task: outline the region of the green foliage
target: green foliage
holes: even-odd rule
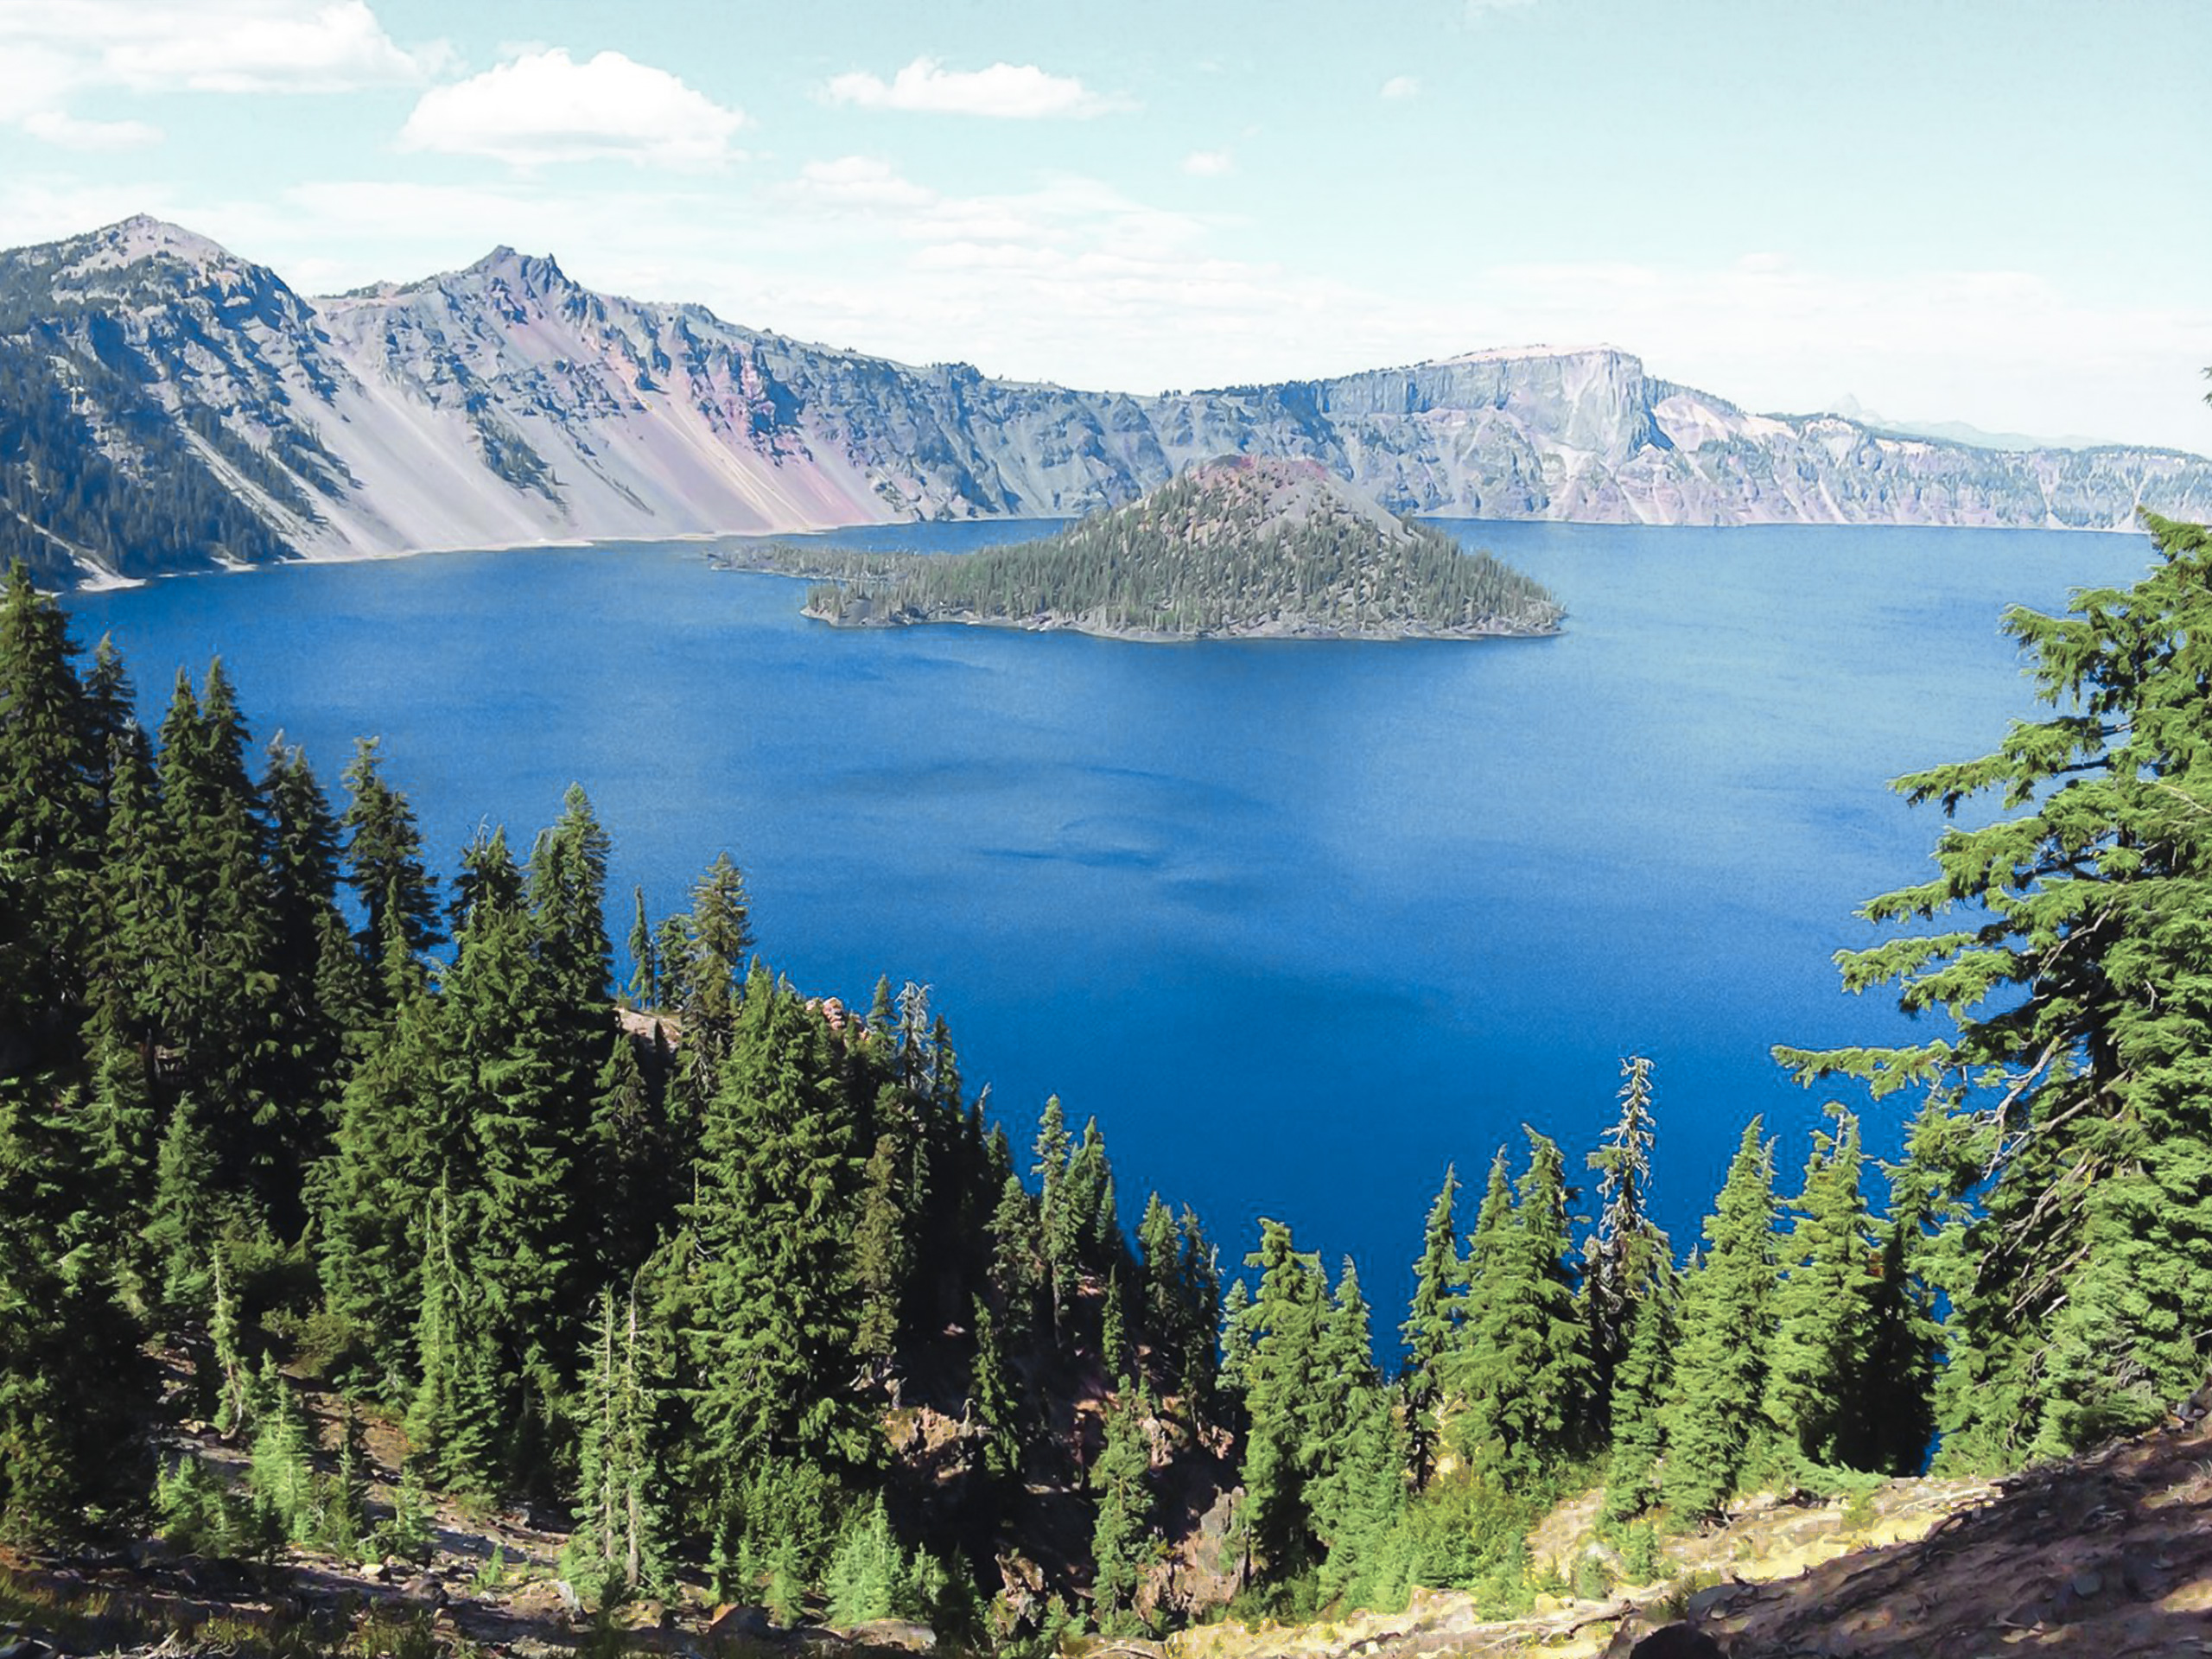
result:
[[[1667,1429],[1662,1495],[1676,1524],[1688,1526],[1724,1510],[1765,1432],[1762,1410],[1775,1288],[1771,1149],[1756,1117],[1745,1129],[1712,1215],[1706,1222],[1704,1262],[1687,1280],[1681,1314],[1683,1337],[1676,1353],[1675,1403]]]
[[[1448,1380],[1465,1405],[1453,1425],[1454,1439],[1478,1465],[1511,1480],[1529,1479],[1567,1454],[1583,1413],[1588,1365],[1568,1262],[1570,1243],[1562,1157],[1555,1143],[1530,1129],[1530,1162],[1514,1201],[1503,1198],[1503,1162],[1497,1164],[1473,1243],[1477,1292],[1471,1297],[1465,1338]]]
[[[1912,1084],[1929,1090],[1954,1126],[1923,1125],[1923,1166],[1949,1172],[1942,1198],[1976,1198],[1976,1211],[1946,1223],[1963,1236],[1943,1252],[1953,1310],[1942,1402],[1948,1461],[2004,1465],[2150,1424],[2202,1378],[2212,1345],[2201,1311],[2212,1304],[2212,1134],[2202,1103],[2212,1093],[2212,994],[2204,918],[2212,913],[2212,708],[2204,693],[2212,637],[2212,532],[2144,514],[2160,559],[2133,588],[2078,591],[2063,617],[2016,608],[2005,617],[2050,717],[2015,723],[1993,753],[1903,777],[1899,792],[1954,814],[1967,802],[1991,798],[2002,816],[1978,828],[1948,827],[1937,840],[1934,879],[1870,901],[1861,913],[1884,928],[1919,929],[1838,957],[1847,988],[1892,983],[1905,1010],[1942,1014],[1955,1033],[1911,1047],[1777,1052],[1804,1076],[1859,1075],[1883,1091]]]
[[[1099,1630],[1110,1637],[1140,1634],[1144,1627],[1135,1611],[1136,1598],[1153,1546],[1153,1497],[1149,1488],[1150,1447],[1144,1424],[1148,1404],[1124,1377],[1106,1414],[1104,1446],[1090,1472],[1090,1483],[1098,1497],[1091,1543],[1094,1563],[1092,1618]]]
[[[1232,458],[1192,469],[1132,505],[1098,514],[1043,540],[952,556],[830,553],[777,546],[747,556],[747,567],[833,575],[849,585],[815,589],[809,610],[842,620],[980,619],[1023,623],[1039,616],[1076,617],[1092,628],[1187,636],[1262,626],[1349,632],[1550,631],[1562,613],[1550,594],[1523,575],[1432,528],[1400,518],[1370,518],[1322,476]]]
[[[1599,1175],[1596,1224],[1583,1246],[1582,1308],[1590,1362],[1591,1427],[1600,1438],[1611,1431],[1617,1372],[1625,1361],[1643,1303],[1662,1288],[1672,1273],[1671,1246],[1648,1211],[1654,1127],[1651,1113],[1651,1062],[1642,1056],[1623,1059],[1620,1116],[1586,1162]]]

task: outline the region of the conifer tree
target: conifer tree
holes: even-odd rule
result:
[[[362,739],[340,777],[350,800],[340,822],[346,831],[345,874],[364,907],[365,919],[355,938],[364,962],[381,965],[400,951],[415,957],[441,941],[435,887],[423,863],[421,836],[410,806],[382,777],[377,739]]]
[[[1636,1304],[1636,1320],[1628,1351],[1616,1371],[1611,1414],[1611,1437],[1601,1514],[1605,1521],[1618,1522],[1640,1514],[1655,1500],[1654,1478],[1665,1443],[1665,1409],[1673,1382],[1673,1356],[1677,1339],[1672,1287],[1663,1283],[1655,1287]]]
[[[1244,1406],[1255,1347],[1250,1294],[1243,1278],[1232,1280],[1222,1306],[1219,1341],[1220,1355],[1217,1385],[1226,1400],[1241,1409]]]
[[[906,1151],[904,1136],[893,1128],[879,1135],[862,1174],[858,1222],[854,1240],[855,1281],[860,1304],[855,1335],[856,1351],[871,1361],[887,1361],[896,1348],[901,1302],[912,1267],[902,1192]]]
[[[0,1206],[0,1541],[48,1542],[80,1538],[144,1497],[152,1471],[145,1433],[153,1402],[153,1380],[142,1346],[144,1335],[118,1299],[113,1219],[98,1211],[99,1196],[86,1179],[92,1154],[75,1102],[36,1080],[0,1079],[0,1169],[8,1172],[8,1203]]]
[[[1421,1256],[1414,1262],[1415,1288],[1408,1316],[1401,1329],[1406,1353],[1402,1386],[1411,1468],[1416,1490],[1426,1486],[1433,1473],[1443,1425],[1445,1375],[1459,1346],[1465,1267],[1459,1255],[1456,1167],[1447,1165],[1442,1186],[1426,1219]]]
[[[601,1292],[593,1335],[587,1346],[578,1414],[578,1473],[575,1524],[563,1562],[602,1606],[657,1581],[662,1572],[655,1431],[656,1402],[634,1293],[623,1303],[607,1288]]]
[[[842,1533],[825,1577],[829,1616],[833,1625],[848,1629],[890,1617],[896,1611],[909,1574],[909,1562],[892,1529],[887,1507],[880,1492],[867,1504],[855,1509]]]
[[[75,651],[60,607],[33,588],[27,568],[20,560],[11,563],[0,599],[0,1042],[22,1043],[31,1058],[60,1039],[80,988],[84,898],[99,858],[98,785],[106,758],[94,747],[94,715],[71,661]]]
[[[628,1000],[632,1007],[648,1012],[663,1007],[660,964],[656,934],[649,924],[642,884],[633,887],[634,918],[626,944],[632,962],[632,973],[627,987]]]
[[[1344,1259],[1320,1341],[1318,1384],[1310,1424],[1314,1469],[1310,1491],[1313,1529],[1325,1551],[1318,1580],[1322,1598],[1357,1605],[1394,1596],[1392,1556],[1404,1510],[1405,1441],[1392,1420],[1389,1397],[1374,1365],[1369,1312],[1352,1261]]]
[[[686,1113],[693,1122],[702,1121],[721,1084],[721,1071],[734,1040],[741,993],[747,976],[746,955],[753,944],[749,896],[741,874],[726,853],[720,854],[692,888],[692,910],[683,918],[679,937],[664,941],[660,955],[666,994],[673,1001],[685,1035],[678,1057],[679,1090]]]
[[[678,1143],[664,1115],[663,1102],[639,1058],[638,1044],[626,1032],[618,1029],[607,1042],[606,1059],[599,1072],[579,1172],[585,1179],[583,1257],[590,1263],[589,1278],[603,1284],[626,1279],[642,1268],[657,1243],[662,1224],[672,1217],[683,1189],[680,1185],[690,1150]]]
[[[1721,1511],[1733,1493],[1764,1431],[1763,1402],[1775,1286],[1770,1147],[1762,1140],[1762,1121],[1756,1117],[1747,1125],[1704,1232],[1705,1258],[1686,1282],[1681,1317],[1683,1334],[1675,1359],[1675,1402],[1668,1427],[1662,1496],[1677,1524],[1686,1525]]]
[[[1768,1355],[1764,1414],[1785,1443],[1815,1465],[1834,1466],[1852,1458],[1872,1342],[1873,1249],[1862,1186],[1859,1122],[1840,1107],[1830,1106],[1837,1127],[1832,1135],[1816,1133],[1801,1194],[1792,1204],[1796,1221],[1783,1251],[1783,1272],[1773,1300],[1774,1338]]]
[[[1122,1293],[1121,1273],[1116,1268],[1109,1273],[1101,1313],[1100,1364],[1107,1376],[1118,1376],[1133,1371],[1135,1357]]]
[[[155,1186],[143,1236],[150,1255],[150,1277],[162,1325],[168,1334],[179,1335],[204,1323],[210,1311],[212,1261],[215,1254],[215,1204],[220,1193],[212,1148],[198,1123],[191,1096],[178,1098],[159,1149]]]
[[[1173,1216],[1156,1191],[1149,1194],[1137,1231],[1139,1301],[1138,1316],[1142,1330],[1157,1351],[1170,1358],[1179,1357],[1183,1333],[1180,1325],[1180,1268],[1178,1236]]]
[[[1211,1414],[1216,1389],[1217,1351],[1216,1334],[1220,1325],[1222,1296],[1217,1257],[1195,1212],[1185,1204],[1177,1217],[1179,1279],[1178,1339],[1181,1351],[1180,1384],[1187,1409],[1201,1418]]]
[[[1958,1123],[1948,1197],[1980,1199],[1955,1258],[1972,1265],[1951,1294],[1947,1438],[1972,1443],[1974,1460],[2000,1465],[2073,1449],[2152,1422],[2202,1379],[2212,1345],[2212,1133],[2202,1105],[2212,1088],[2212,1002],[2199,918],[2212,910],[2212,712],[2201,658],[2212,629],[2212,531],[2143,513],[2158,561],[2133,588],[2077,592],[2063,617],[2012,608],[2003,626],[2021,645],[2050,718],[2016,724],[1991,755],[1906,775],[1894,785],[1912,802],[1940,802],[1946,813],[1988,794],[2008,817],[1939,836],[1933,880],[1872,900],[1861,912],[1877,924],[1929,924],[1924,931],[1838,957],[1847,988],[1895,983],[1905,1011],[1942,1013],[1955,1030],[1910,1047],[1777,1052],[1806,1078],[1840,1073],[1870,1078],[1878,1090],[1930,1088]]]
[[[497,1452],[503,1427],[496,1364],[484,1323],[484,1308],[454,1248],[459,1232],[451,1194],[442,1186],[431,1201],[416,1340],[417,1382],[405,1424],[411,1447],[428,1457],[442,1486],[486,1494],[497,1484]]]
[[[976,1349],[968,1396],[974,1417],[988,1432],[982,1459],[985,1471],[992,1480],[1001,1483],[1011,1480],[1020,1470],[1020,1451],[1015,1405],[995,1325],[988,1305],[978,1297],[972,1306]]]
[[[396,1403],[406,1398],[415,1365],[404,1356],[417,1324],[423,1293],[423,1264],[430,1245],[424,1218],[432,1212],[426,1198],[462,1153],[461,1138],[442,1086],[448,1070],[442,1009],[437,999],[419,985],[372,1039],[342,1093],[331,1153],[316,1171],[310,1194],[325,1300],[361,1335],[387,1398]]]
[[[1154,1501],[1149,1489],[1150,1454],[1143,1421],[1147,1406],[1139,1389],[1123,1376],[1106,1413],[1104,1446],[1090,1472],[1090,1483],[1098,1497],[1091,1544],[1095,1567],[1092,1598],[1093,1619],[1100,1631],[1109,1637],[1135,1635],[1144,1628],[1135,1607],[1152,1543]]]
[[[1037,1317],[1037,1304],[1044,1287],[1046,1269],[1036,1202],[1015,1173],[1006,1173],[990,1224],[993,1248],[990,1279],[1015,1336],[1030,1331]]]
[[[1260,1289],[1240,1319],[1251,1347],[1243,1363],[1244,1402],[1249,1422],[1242,1468],[1246,1534],[1264,1572],[1276,1581],[1288,1580],[1311,1567],[1316,1557],[1310,1489],[1321,1454],[1314,1419],[1316,1402],[1321,1399],[1322,1334],[1328,1308],[1326,1278],[1315,1256],[1296,1251],[1287,1226],[1263,1218],[1260,1248],[1246,1257],[1247,1265],[1261,1272]]]
[[[1567,1257],[1569,1243],[1563,1160],[1555,1143],[1530,1129],[1531,1160],[1510,1214],[1498,1215],[1503,1166],[1497,1166],[1476,1236],[1480,1292],[1471,1307],[1464,1348],[1452,1383],[1466,1402],[1456,1432],[1479,1466],[1508,1477],[1529,1478],[1567,1453],[1582,1411],[1587,1364]]]
[[[1922,1471],[1936,1433],[1934,1400],[1942,1333],[1924,1271],[1924,1213],[1920,1198],[1891,1168],[1891,1210],[1875,1227],[1875,1280],[1869,1297],[1867,1353],[1845,1445],[1845,1461],[1853,1466],[1893,1475],[1913,1475]]]
[[[1599,1210],[1593,1230],[1584,1245],[1583,1315],[1589,1336],[1593,1428],[1601,1440],[1609,1430],[1613,1378],[1629,1348],[1641,1302],[1670,1269],[1671,1247],[1649,1214],[1653,1127],[1650,1108],[1650,1061],[1638,1055],[1623,1059],[1620,1115],[1587,1163],[1598,1174]]]
[[[827,1086],[826,1027],[820,1016],[756,963],[745,988],[729,1059],[702,1134],[694,1202],[683,1212],[701,1261],[689,1344],[701,1382],[696,1409],[702,1447],[709,1466],[725,1471],[718,1507],[736,1519],[733,1547],[760,1525],[728,1482],[748,1470],[780,1468],[795,1457],[831,1465],[861,1458],[866,1443],[848,1389],[854,1343],[849,1229],[861,1171],[853,1116]]]

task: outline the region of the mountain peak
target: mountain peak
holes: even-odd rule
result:
[[[500,278],[541,295],[575,287],[551,254],[532,255],[522,253],[503,243],[457,274],[464,276]]]
[[[130,265],[149,258],[168,257],[201,270],[216,266],[241,266],[246,264],[219,244],[200,233],[146,213],[137,213],[71,242],[85,251],[73,264],[79,270]]]

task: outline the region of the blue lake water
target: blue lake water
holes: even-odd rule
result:
[[[1685,1247],[1749,1114],[1768,1114],[1791,1183],[1821,1103],[1776,1071],[1769,1046],[1890,1039],[1905,1028],[1887,1003],[1839,993],[1830,953],[1869,937],[1852,906],[1921,875],[1941,817],[1894,800],[1885,781],[1905,769],[1986,751],[2032,702],[1997,618],[2009,601],[2057,608],[2072,586],[2132,581],[2152,557],[2142,537],[1830,528],[1707,531],[1485,524],[1450,527],[1530,569],[1567,603],[1567,632],[1541,641],[1148,645],[956,627],[840,633],[800,618],[797,583],[710,570],[697,547],[660,545],[464,554],[187,579],[68,600],[85,642],[112,631],[156,720],[175,673],[222,653],[259,737],[282,727],[333,786],[357,734],[382,734],[389,777],[410,795],[443,867],[481,819],[505,823],[524,844],[581,780],[614,837],[609,924],[619,941],[639,882],[655,916],[684,906],[690,880],[723,849],[747,872],[763,953],[803,988],[865,1002],[879,973],[928,982],[976,1083],[1024,1147],[1048,1091],[1107,1132],[1128,1220],[1150,1187],[1196,1205],[1233,1262],[1262,1213],[1291,1220],[1302,1246],[1357,1256],[1385,1332],[1401,1319],[1424,1211],[1448,1160],[1471,1181],[1526,1120],[1582,1154],[1611,1118],[1621,1055],[1656,1060],[1658,1211]],[[1028,531],[1007,524],[872,533],[857,540],[953,547]],[[1886,1110],[1869,1142],[1895,1150]]]

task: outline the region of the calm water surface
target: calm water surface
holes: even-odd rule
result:
[[[1357,1257],[1385,1329],[1401,1319],[1423,1213],[1448,1160],[1477,1185],[1493,1149],[1534,1122],[1580,1156],[1610,1119],[1622,1054],[1653,1056],[1660,1121],[1657,1207],[1686,1245],[1748,1114],[1768,1113],[1791,1182],[1821,1103],[1777,1072],[1769,1046],[1887,1039],[1905,1028],[1887,1004],[1840,995],[1829,954],[1868,936],[1849,912],[1866,896],[1920,877],[1941,818],[1889,797],[1885,780],[1908,768],[1985,751],[2031,703],[1997,618],[2008,601],[2056,607],[2072,586],[2133,580],[2152,556],[2141,537],[1833,528],[1699,531],[1484,524],[1455,528],[1550,583],[1570,607],[1567,632],[1542,642],[1146,645],[958,627],[839,633],[799,618],[794,582],[710,570],[696,546],[473,553],[182,580],[69,601],[86,642],[112,630],[156,720],[175,673],[222,653],[260,736],[283,727],[333,786],[356,734],[383,734],[390,777],[410,796],[442,866],[484,819],[526,841],[581,780],[614,837],[609,923],[621,938],[635,882],[658,917],[721,849],[748,873],[764,954],[803,987],[865,1002],[878,974],[923,981],[1020,1144],[1048,1091],[1106,1129],[1129,1220],[1149,1188],[1197,1206],[1232,1259],[1262,1213],[1292,1220],[1303,1246]],[[998,524],[895,532],[948,548],[1027,531]],[[1869,1142],[1895,1150],[1886,1117]]]

